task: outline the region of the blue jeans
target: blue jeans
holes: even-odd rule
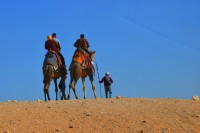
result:
[[[105,90],[105,94],[107,99],[108,97],[108,91],[109,93],[109,98],[111,98],[112,90],[111,91],[111,86],[104,86]]]

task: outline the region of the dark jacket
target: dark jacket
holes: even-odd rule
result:
[[[84,50],[87,51],[89,47],[89,45],[88,41],[84,38],[81,38],[77,40],[74,44],[75,47],[79,48],[79,47]]]
[[[60,51],[60,46],[56,41],[52,40],[47,40],[45,43],[45,50],[46,48],[49,52],[51,50],[56,52],[59,53]]]
[[[104,82],[104,86],[110,86],[111,84],[112,82],[113,84],[113,81],[111,77],[109,76],[104,76],[100,82],[99,80],[100,83]],[[108,78],[109,81],[107,81]],[[109,82],[110,82],[110,83],[109,84]]]

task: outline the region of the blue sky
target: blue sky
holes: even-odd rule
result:
[[[197,0],[169,0],[165,1],[157,0],[105,0],[97,1],[87,0],[83,1],[79,0],[68,1],[64,0],[55,1],[51,0],[17,0],[1,1],[0,15],[1,19],[0,24],[1,48],[0,57],[1,55],[0,84],[0,101],[13,100],[31,100],[44,99],[43,92],[43,84],[42,65],[45,53],[44,44],[47,35],[55,32],[62,45],[62,51],[68,67],[75,49],[73,45],[80,34],[84,33],[90,44],[90,50],[95,50],[96,54],[95,59],[99,68],[100,77],[102,78],[107,70],[110,72],[114,82],[112,86],[113,92],[113,97],[118,95],[128,97],[161,98],[177,98],[186,99],[190,98],[194,95],[200,95],[200,36],[200,7],[200,2]],[[88,77],[86,80],[88,98],[93,98],[93,94]],[[79,98],[83,98],[82,84],[80,79],[77,85],[77,91]],[[98,77],[96,72],[95,77],[95,84],[98,98],[100,96],[100,86],[98,82]],[[51,99],[55,99],[54,86],[52,81],[50,89]],[[105,97],[102,83],[101,90],[103,97]],[[69,85],[69,75],[65,83]],[[71,93],[72,98],[74,99],[73,93]],[[66,88],[67,93],[69,88]]]

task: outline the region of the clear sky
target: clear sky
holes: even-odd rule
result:
[[[194,95],[200,96],[200,16],[200,0],[161,0],[103,0],[99,1],[89,0],[72,0],[74,1],[61,0],[57,1],[53,0],[6,0],[1,1],[0,16],[0,24],[1,50],[0,55],[1,59],[0,80],[0,101],[13,100],[31,100],[44,99],[43,88],[43,84],[42,65],[46,51],[44,48],[44,43],[48,34],[57,33],[57,37],[60,41],[62,46],[62,51],[68,67],[75,49],[74,43],[83,32],[90,44],[90,50],[96,50],[95,60],[98,65],[101,79],[104,76],[106,71],[110,72],[114,82],[112,86],[113,93],[113,97],[118,95],[126,97],[163,98],[177,98],[186,99],[190,98]],[[86,78],[87,98],[93,98],[93,93],[88,78]],[[77,91],[79,98],[83,98],[83,93],[81,80],[78,80]],[[100,96],[100,86],[98,82],[98,75],[96,72],[95,77],[95,84],[98,98]],[[50,93],[51,99],[55,99],[54,86],[53,81],[50,88]],[[105,98],[103,84],[101,86],[101,93]],[[69,83],[69,74],[66,81],[67,87]],[[71,93],[72,100],[74,98],[73,93]],[[68,95],[68,87],[66,90]]]

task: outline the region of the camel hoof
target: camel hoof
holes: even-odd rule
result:
[[[70,99],[69,95],[65,100],[70,100]]]
[[[64,97],[63,100],[68,100],[68,98]]]

